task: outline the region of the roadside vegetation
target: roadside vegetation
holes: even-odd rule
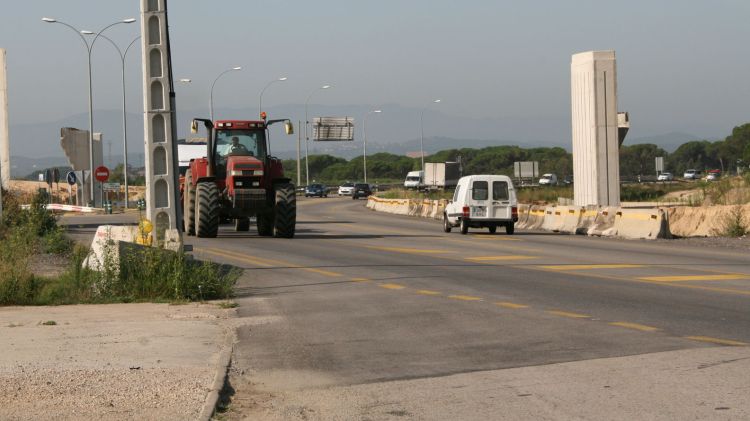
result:
[[[22,209],[18,198],[7,192],[3,192],[3,218],[0,222],[0,305],[49,305],[83,303],[103,303],[144,301],[167,302],[186,300],[226,299],[232,295],[232,287],[241,273],[236,269],[208,262],[200,262],[189,259],[184,253],[175,253],[148,247],[133,246],[121,257],[119,265],[105,261],[101,271],[95,271],[84,267],[84,261],[90,254],[89,248],[74,244],[66,235],[64,228],[58,226],[54,215],[44,208],[45,198],[40,194],[34,195],[30,209]],[[60,273],[41,275],[35,266],[42,256],[67,263],[67,268]]]

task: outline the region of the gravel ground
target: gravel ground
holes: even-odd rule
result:
[[[213,384],[222,351],[235,313],[234,309],[221,309],[215,304],[194,304],[183,305],[147,304],[80,305],[52,307],[0,307],[0,420],[62,420],[85,419],[114,420],[185,420],[198,418]]]

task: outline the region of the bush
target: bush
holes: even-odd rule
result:
[[[744,214],[744,209],[740,206],[735,206],[728,214],[724,216],[720,222],[720,228],[714,231],[714,235],[726,237],[742,237],[750,233],[750,227],[748,226],[748,222]]]
[[[90,257],[90,249],[80,246],[72,247],[72,242],[66,237],[64,229],[57,226],[55,218],[44,206],[45,202],[42,195],[35,195],[29,210],[21,209],[17,199],[10,195],[4,195],[4,214],[0,226],[0,305],[35,305],[112,302],[196,300],[227,298],[231,296],[233,285],[242,273],[239,269],[207,262],[200,262],[189,259],[184,253],[176,253],[155,248],[122,243],[120,265],[115,264],[113,249],[106,249],[101,272],[84,267],[84,261]],[[53,253],[67,256],[69,263],[67,271],[60,276],[53,278],[35,276],[29,268],[32,256],[38,253]]]

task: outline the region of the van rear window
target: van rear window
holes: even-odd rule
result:
[[[493,181],[493,186],[492,190],[493,200],[509,200],[508,183],[505,181]]]
[[[474,181],[472,185],[472,200],[488,200],[488,181]]]

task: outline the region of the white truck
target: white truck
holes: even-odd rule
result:
[[[451,162],[431,163],[425,163],[424,182],[425,188],[432,190],[450,188],[456,186],[460,177],[460,167],[458,162]]]
[[[178,143],[178,159],[180,175],[184,175],[187,169],[189,168],[191,160],[201,158],[206,156],[206,142],[191,142],[189,143]]]
[[[423,186],[423,181],[424,171],[411,171],[407,173],[406,178],[404,182],[404,189],[421,189]]]

